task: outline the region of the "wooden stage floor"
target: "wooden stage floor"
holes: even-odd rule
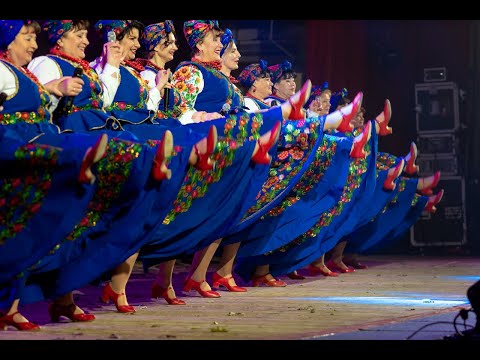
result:
[[[37,332],[21,332],[10,328],[6,331],[0,331],[0,340],[27,339],[82,340],[116,340],[206,340],[280,340],[325,339],[330,335],[366,330],[380,326],[391,325],[440,314],[457,313],[462,308],[471,308],[465,293],[468,287],[480,279],[480,258],[464,256],[384,256],[364,256],[361,261],[369,265],[368,269],[333,277],[316,276],[300,281],[283,278],[288,284],[286,288],[249,287],[247,293],[233,293],[222,291],[222,297],[217,299],[207,299],[199,297],[182,297],[181,286],[186,273],[186,264],[180,264],[175,268],[174,285],[178,295],[188,303],[184,306],[168,306],[164,300],[150,300],[150,287],[156,271],[145,275],[138,263],[127,288],[129,301],[138,311],[133,314],[120,314],[115,311],[114,305],[101,304],[98,300],[101,291],[100,287],[88,286],[76,292],[76,301],[80,306],[96,315],[96,321],[89,323],[72,323],[67,320],[61,323],[49,323],[46,302],[25,306],[22,310],[30,320],[41,324],[41,330]],[[377,333],[375,338],[382,339]]]

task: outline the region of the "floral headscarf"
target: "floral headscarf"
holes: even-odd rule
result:
[[[163,38],[167,38],[168,34],[175,31],[173,23],[171,20],[165,20],[167,21],[149,25],[144,29],[141,40],[142,46],[148,51],[152,51],[160,42]]]
[[[251,64],[244,68],[238,77],[238,80],[241,85],[247,89],[249,89],[260,75],[264,73],[269,73],[267,62],[264,60],[260,59],[259,63]]]
[[[48,36],[48,41],[50,45],[54,45],[64,34],[64,33],[68,31],[72,28],[73,24],[73,20],[49,20],[44,23],[43,30],[47,32]]]
[[[183,29],[184,35],[190,47],[194,49],[197,43],[211,30],[215,28],[219,28],[218,20],[189,20],[184,23]]]

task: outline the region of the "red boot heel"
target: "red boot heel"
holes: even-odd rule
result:
[[[74,322],[86,322],[95,320],[95,316],[92,314],[83,313],[79,314],[74,313],[77,307],[74,303],[66,305],[57,304],[53,302],[49,307],[48,311],[50,315],[52,322],[59,322],[61,316],[67,317]]]
[[[417,147],[416,145],[413,141],[410,146],[410,150],[406,157],[405,156],[406,165],[404,169],[404,172],[409,175],[413,175],[419,172],[419,166],[415,164],[415,162],[417,158]]]
[[[437,209],[436,206],[441,200],[444,194],[444,190],[442,189],[435,195],[430,197],[425,207],[425,211],[426,211],[430,213],[435,213]]]
[[[390,170],[388,170],[388,174],[386,179],[385,180],[383,185],[383,189],[392,191],[395,189],[396,183],[395,185],[395,180],[399,177],[402,172],[404,167],[405,161],[402,159],[396,166],[391,174],[390,175]]]
[[[391,134],[392,134],[393,130],[392,128],[388,126],[392,114],[390,101],[387,98],[385,101],[384,108],[383,112],[376,117],[375,120],[379,126],[379,130],[378,135],[381,136],[385,136]]]
[[[199,152],[196,143],[194,146],[195,154],[197,155],[198,159],[197,163],[194,166],[196,169],[204,171],[205,170],[211,170],[214,166],[212,161],[210,157],[216,147],[218,139],[217,130],[216,126],[212,125],[209,130],[207,138],[207,150],[203,154]]]
[[[354,143],[352,149],[350,153],[350,157],[355,158],[364,158],[368,155],[367,154],[364,149],[364,148],[366,144],[369,140],[371,136],[371,121],[369,121],[364,127],[360,138],[357,142],[357,138],[355,138]]]
[[[353,131],[353,126],[350,121],[355,117],[359,110],[361,106],[363,98],[363,92],[359,92],[355,97],[351,105],[348,105],[344,108],[338,110],[342,115],[342,121],[336,130],[340,132],[349,132]],[[351,106],[351,112],[347,113],[346,109]]]
[[[257,287],[262,284],[263,284],[270,287],[286,287],[287,285],[286,283],[280,280],[276,280],[275,278],[269,279],[266,277],[270,274],[265,274],[267,275],[254,275],[252,279],[252,285],[253,287]]]
[[[125,293],[124,292],[119,294],[113,291],[109,282],[108,284],[104,286],[102,294],[101,299],[103,302],[108,304],[111,300],[113,301],[116,307],[118,312],[123,313],[129,313],[134,312],[136,311],[134,307],[130,305],[119,305],[118,302],[118,298],[123,295],[125,295]]]
[[[217,273],[215,272],[212,277],[212,287],[219,289],[221,285],[231,292],[246,292],[247,290],[246,288],[238,286],[239,285],[233,285],[233,286],[229,284],[229,280],[234,278],[233,277],[233,276],[222,277]]]
[[[303,106],[307,101],[310,96],[312,85],[311,81],[307,80],[300,91],[296,94],[289,98],[288,100],[292,108],[288,119],[293,120],[303,120],[306,118],[306,114],[305,110]]]
[[[12,326],[16,328],[17,330],[22,331],[35,331],[40,330],[40,326],[34,323],[30,322],[17,322],[14,320],[14,316],[19,313],[18,311],[10,315],[5,315],[1,317],[0,318],[0,329],[4,330],[8,330],[7,329],[8,326]]]
[[[166,130],[159,145],[158,145],[155,157],[153,161],[152,171],[152,175],[155,180],[160,181],[171,178],[172,174],[170,169],[168,169],[166,164],[168,160],[171,156],[173,151],[173,137],[172,133],[168,130]]]
[[[420,190],[418,191],[423,195],[431,196],[433,193],[432,189],[436,187],[437,186],[440,179],[441,173],[442,172],[438,171],[433,175],[433,179],[431,184],[427,186]],[[421,178],[418,180],[423,182],[426,180],[423,178]]]
[[[194,290],[198,292],[202,297],[211,298],[218,298],[222,296],[217,292],[212,290],[202,290],[200,286],[204,282],[206,282],[206,280],[201,280],[203,281],[198,282],[190,278],[185,282],[183,290],[184,294],[189,295],[191,295],[190,291]]]
[[[82,163],[78,180],[80,183],[91,184],[95,183],[95,175],[92,173],[91,168],[92,165],[100,160],[105,154],[108,142],[108,134],[102,134],[98,139],[94,146],[88,149]]]
[[[260,164],[266,164],[266,165],[270,164],[271,157],[268,152],[274,144],[276,144],[279,138],[281,126],[281,121],[277,121],[271,131],[269,140],[265,143],[261,144],[259,139],[258,144],[259,148],[255,154],[251,159],[253,162]]]
[[[155,283],[152,286],[152,298],[156,299],[161,297],[164,298],[169,305],[184,305],[187,303],[186,302],[175,297],[174,298],[170,297],[168,293],[171,288],[173,290],[172,286],[170,286],[166,288],[164,288]]]

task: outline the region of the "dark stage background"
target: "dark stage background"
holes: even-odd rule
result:
[[[480,21],[474,20],[221,20],[220,25],[233,31],[242,56],[239,73],[243,67],[262,58],[272,65],[288,59],[299,74],[299,84],[308,77],[315,85],[328,81],[333,91],[346,87],[352,97],[359,91],[364,91],[364,103],[369,119],[382,111],[385,98],[391,99],[393,113],[391,125],[394,129],[394,134],[380,139],[380,150],[399,155],[407,154],[411,141],[418,141],[416,102],[416,85],[424,83],[424,69],[444,67],[447,72],[445,82],[452,82],[458,86],[459,127],[451,132],[457,143],[458,176],[465,182],[464,194],[457,192],[444,195],[458,201],[463,209],[460,220],[452,226],[461,226],[465,237],[438,241],[445,232],[443,226],[426,226],[429,239],[420,239],[426,246],[413,246],[410,234],[399,240],[396,250],[401,252],[410,251],[415,248],[443,251],[458,250],[467,253],[480,253],[478,203],[480,199],[478,181],[480,173],[480,109],[477,103],[480,96]],[[179,46],[176,59],[167,65],[173,70],[178,63],[189,58],[190,53],[182,31],[183,20],[174,20]],[[90,37],[91,44],[87,50],[87,60],[91,60],[100,52],[101,44],[92,30]],[[47,51],[45,39],[41,36],[38,56]],[[146,25],[164,20],[164,18],[139,20]],[[441,202],[436,217],[445,216]],[[439,222],[448,227],[448,222]],[[91,19],[91,24],[95,23],[97,19]]]

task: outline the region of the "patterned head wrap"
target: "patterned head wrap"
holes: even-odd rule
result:
[[[149,25],[145,28],[142,35],[141,42],[142,46],[148,51],[152,51],[160,42],[164,38],[168,38],[168,34],[175,31],[173,23],[171,20],[165,20],[167,21]]]
[[[189,20],[184,23],[183,29],[184,35],[190,47],[194,49],[197,43],[211,30],[215,28],[219,28],[218,20]]]
[[[331,109],[330,107],[330,112],[335,112],[339,104],[342,99],[348,96],[348,92],[346,88],[343,88],[343,89],[339,91],[332,94],[330,99]]]
[[[100,33],[104,42],[108,42],[108,32],[113,30],[118,37],[129,25],[131,20],[99,20],[94,26],[98,33]]]
[[[221,40],[223,47],[220,53],[221,58],[222,57],[230,42],[236,43],[236,41],[233,37],[233,34],[231,30],[227,28],[221,38]]]
[[[49,20],[44,23],[43,30],[47,32],[48,36],[48,43],[52,46],[64,35],[64,33],[72,29],[73,24],[73,20]]]
[[[266,61],[261,59],[258,64],[251,64],[244,68],[238,77],[238,80],[241,85],[247,89],[251,87],[257,78],[261,75],[265,73],[269,73]]]
[[[310,105],[316,98],[321,96],[324,91],[328,89],[328,82],[324,82],[321,86],[316,85],[312,87],[309,99],[307,101],[304,106],[307,110]]]
[[[12,43],[24,24],[24,20],[0,20],[0,50],[6,50],[9,44]]]
[[[272,74],[272,82],[273,84],[277,83],[285,72],[289,72],[294,73],[293,68],[292,70],[292,65],[289,61],[285,60],[283,63],[270,66],[268,69]]]

